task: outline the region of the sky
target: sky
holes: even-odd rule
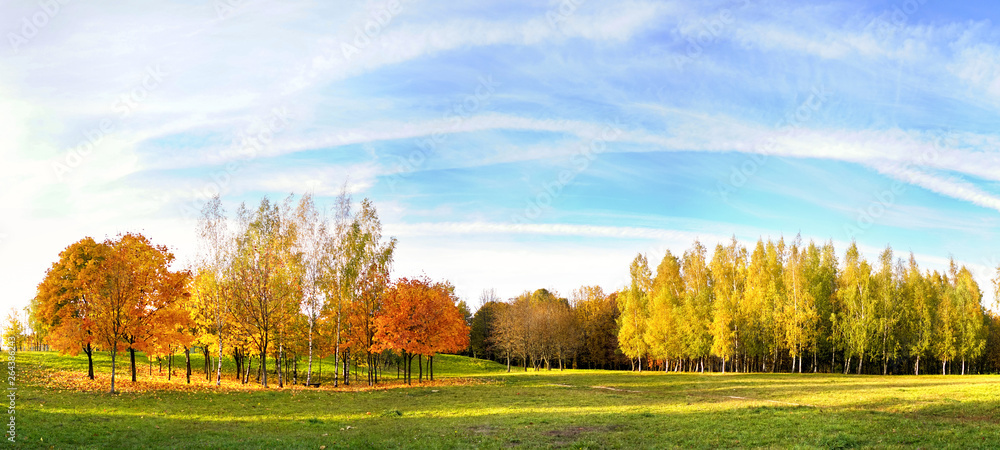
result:
[[[98,240],[134,231],[171,248],[183,269],[197,254],[196,215],[206,200],[218,191],[227,209],[309,191],[327,206],[345,185],[355,199],[372,198],[387,234],[398,238],[393,275],[449,279],[472,306],[487,288],[506,298],[544,287],[566,296],[583,284],[618,290],[628,282],[628,264],[640,252],[657,264],[667,249],[679,255],[697,239],[710,250],[733,235],[751,248],[757,239],[832,240],[841,256],[853,239],[870,261],[889,244],[900,258],[914,254],[922,268],[944,270],[951,257],[972,269],[990,307],[994,300],[992,279],[1000,262],[1000,59],[1000,10],[990,3],[924,0],[819,2],[727,1],[377,1],[369,2],[240,0],[134,1],[5,0],[0,6],[0,270],[0,308],[23,307],[62,249],[88,235]]]

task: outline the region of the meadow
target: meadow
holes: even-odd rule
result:
[[[86,359],[47,352],[20,352],[17,358],[16,447],[31,448],[364,448],[462,448],[561,447],[584,448],[851,447],[1000,448],[1000,376],[867,376],[812,374],[683,374],[651,372],[636,373],[576,370],[507,373],[504,365],[446,354],[435,358],[435,382],[416,383],[406,388],[395,380],[395,372],[386,370],[387,382],[373,390],[358,383],[335,389],[328,382],[318,389],[299,386],[283,389],[246,386],[224,379],[222,389],[205,382],[200,357],[194,356],[192,385],[185,384],[183,368],[176,368],[174,379],[167,382],[155,366],[140,364],[139,384],[130,383],[124,364],[119,370],[121,393],[114,396],[104,391],[110,363],[104,354],[96,359],[97,382],[86,380]],[[323,374],[333,373],[330,362]]]

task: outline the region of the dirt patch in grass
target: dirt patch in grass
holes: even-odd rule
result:
[[[542,434],[548,436],[563,439],[576,439],[580,434],[593,432],[604,433],[616,431],[622,428],[620,425],[609,425],[607,426],[574,426],[548,431]]]
[[[474,426],[469,428],[471,432],[481,435],[490,435],[494,433],[497,429],[497,428],[490,425],[480,425],[478,426]]]

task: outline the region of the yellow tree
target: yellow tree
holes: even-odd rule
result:
[[[712,344],[712,337],[709,331],[713,304],[710,271],[706,261],[707,257],[707,252],[704,246],[697,239],[690,249],[684,253],[682,261],[682,271],[684,282],[684,302],[682,310],[684,317],[684,342],[686,355],[696,361],[699,371],[704,372],[704,359],[709,356]]]
[[[792,368],[794,372],[798,361],[798,371],[802,373],[802,360],[808,346],[813,343],[813,335],[818,317],[812,291],[810,287],[816,276],[819,261],[816,253],[812,253],[814,257],[810,266],[810,252],[801,247],[801,242],[798,237],[791,245],[786,268],[784,272],[788,300],[783,304],[782,321],[784,325],[784,345],[787,346],[792,356]],[[815,249],[814,245],[810,244],[810,249]]]
[[[736,356],[740,350],[740,335],[742,320],[740,313],[743,293],[745,289],[747,251],[739,244],[734,236],[728,246],[718,245],[713,256],[710,268],[712,275],[712,286],[714,298],[714,306],[710,331],[713,337],[712,354],[722,359],[722,370],[725,374],[727,360]]]
[[[668,371],[669,361],[672,357],[680,356],[682,352],[678,327],[680,309],[682,304],[684,286],[680,270],[680,261],[668,250],[657,268],[656,275],[652,282],[647,320],[643,338],[649,350],[650,357],[664,361],[664,371]]]
[[[937,305],[935,317],[936,321],[933,346],[934,356],[942,363],[942,375],[946,374],[947,363],[953,360],[957,354],[957,331],[955,326],[956,318],[955,303],[953,299],[953,290],[946,276],[935,271],[930,276],[934,294],[936,298],[935,304]]]
[[[987,316],[981,303],[982,293],[972,274],[967,267],[962,266],[958,272],[955,281],[955,294],[958,337],[957,347],[958,355],[962,360],[961,374],[965,374],[967,360],[977,360],[982,354],[985,347],[986,339],[985,319]]]
[[[618,337],[620,350],[629,358],[635,368],[642,372],[642,358],[648,354],[648,347],[644,339],[649,318],[649,295],[652,285],[652,276],[645,256],[639,253],[633,261],[630,268],[631,280],[630,287],[623,291],[617,298],[620,312]]]
[[[580,359],[591,368],[602,367],[607,367],[614,359],[617,346],[616,342],[617,326],[616,322],[617,306],[615,299],[612,295],[607,295],[600,286],[583,286],[572,293],[572,307],[580,327],[581,337],[581,352]]]
[[[219,332],[219,326],[225,326],[227,322],[228,308],[226,296],[221,294],[222,289],[220,281],[216,277],[216,272],[203,267],[198,270],[193,278],[189,288],[191,295],[185,305],[191,320],[191,325],[188,331],[192,338],[191,345],[203,348],[204,366],[204,373],[207,380],[211,380],[211,354],[209,349],[219,348],[218,356],[221,360],[223,343],[222,339],[223,333]],[[221,372],[217,372],[217,385],[221,384]],[[218,314],[225,316],[220,319]]]
[[[283,333],[286,322],[290,320],[289,311],[297,303],[300,287],[294,268],[298,255],[294,252],[295,227],[288,214],[288,200],[284,206],[271,202],[265,197],[254,212],[242,205],[238,211],[238,227],[232,258],[227,276],[231,280],[234,317],[238,319],[237,327],[252,341],[260,359],[260,378],[263,385],[268,386],[267,354],[273,343],[277,342],[278,383],[283,384],[280,367],[283,350]]]
[[[12,350],[19,351],[22,347],[26,338],[25,333],[25,326],[21,319],[17,308],[11,308],[8,314],[6,324],[3,331],[3,344],[13,347]]]
[[[909,336],[907,349],[910,355],[914,357],[914,374],[919,376],[921,359],[930,355],[933,342],[936,306],[933,302],[934,298],[931,284],[921,272],[912,252],[909,258],[908,267],[903,280],[903,297],[906,301],[906,322],[909,332]]]

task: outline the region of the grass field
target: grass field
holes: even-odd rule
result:
[[[119,385],[128,391],[116,396],[101,392],[101,382],[80,388],[67,371],[83,380],[87,359],[59,356],[53,353],[22,352],[18,355],[17,446],[53,448],[81,447],[104,448],[164,447],[261,448],[418,448],[597,447],[807,447],[840,448],[853,447],[1000,448],[1000,376],[872,376],[761,374],[679,374],[585,371],[515,372],[508,375],[500,364],[452,356],[439,356],[435,363],[436,382],[399,389],[393,372],[386,389],[362,390],[356,386],[335,391],[328,388],[242,389],[224,380],[224,390],[209,386],[196,375],[193,386],[185,386],[181,369],[171,384],[162,379],[149,381],[147,365],[135,387],[122,369]],[[106,383],[109,361],[103,356],[98,360],[97,373]]]

